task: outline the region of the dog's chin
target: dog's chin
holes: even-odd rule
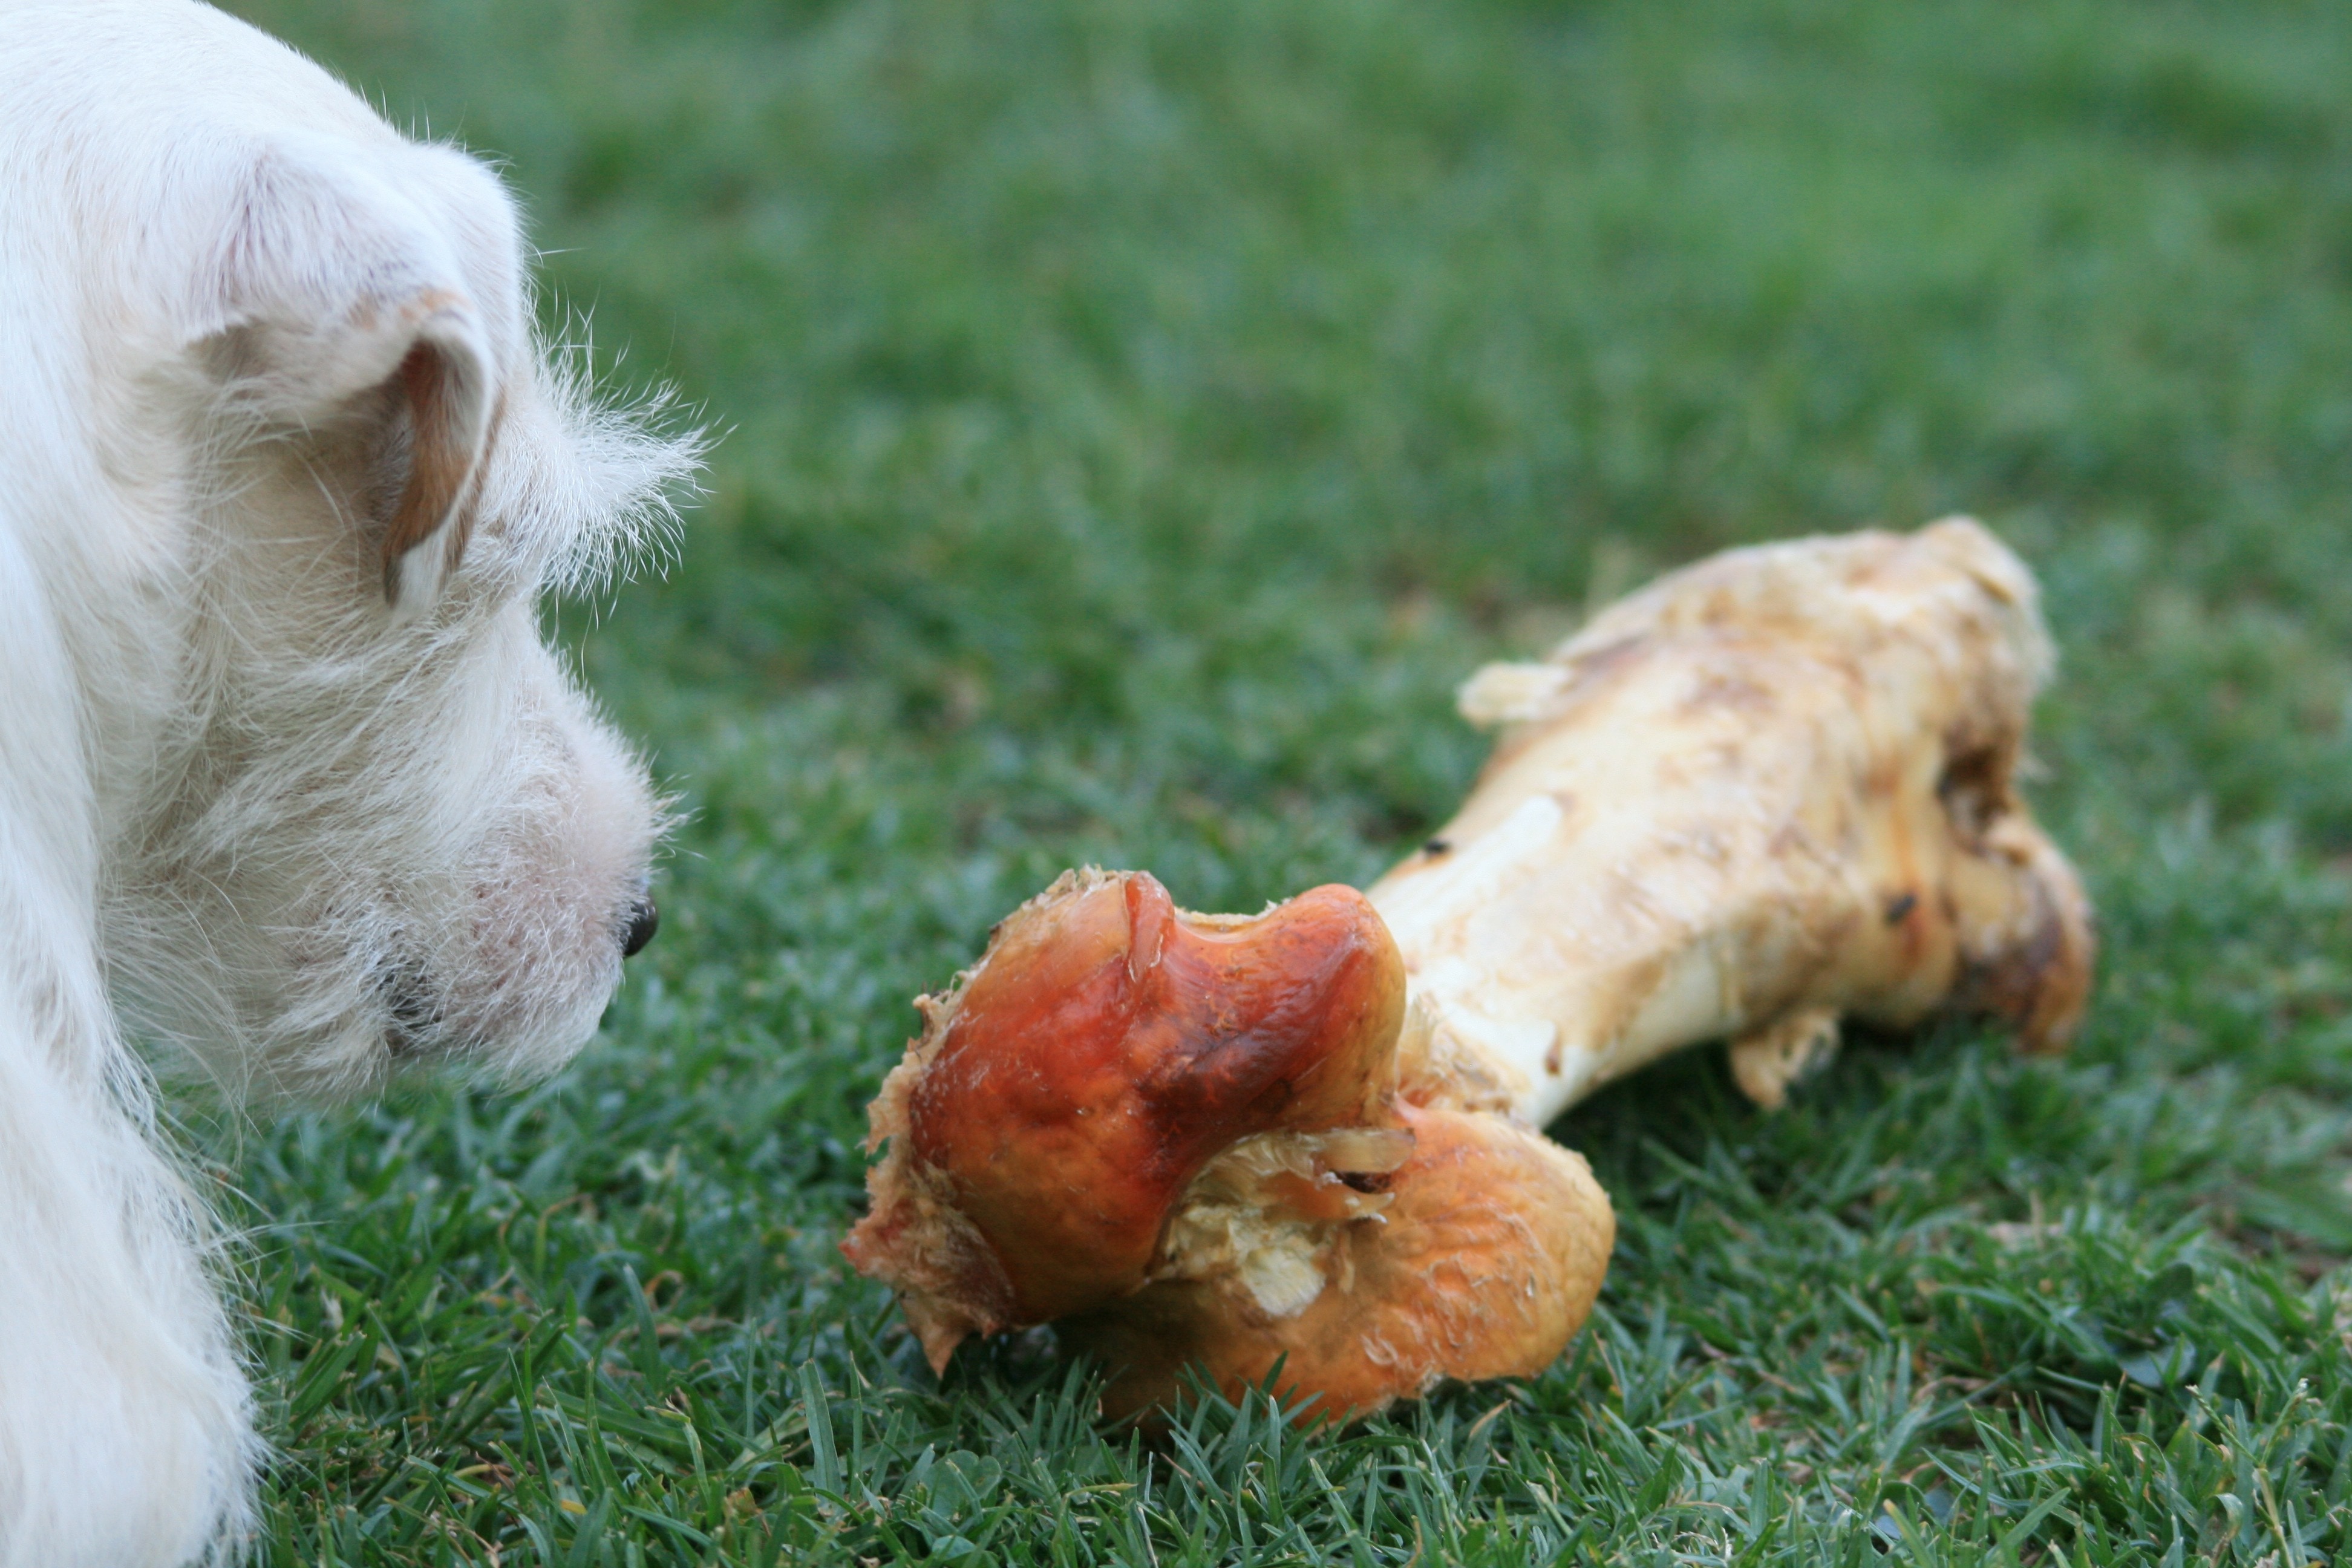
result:
[[[441,1006],[432,1022],[419,1027],[415,1013],[391,1018],[380,1033],[378,1048],[386,1078],[403,1078],[414,1072],[457,1072],[507,1087],[542,1079],[565,1066],[593,1037],[620,978],[619,963],[614,961],[609,981],[566,996],[551,997],[534,993],[525,1004],[509,996],[440,998]]]
[[[622,975],[616,952],[599,975],[579,977],[570,985],[551,991],[543,983],[495,987],[473,995],[432,988],[412,972],[395,984],[381,985],[337,1026],[308,1031],[269,1057],[264,1079],[242,1086],[248,1101],[280,1105],[360,1099],[426,1074],[453,1073],[497,1087],[513,1087],[541,1080],[563,1068],[593,1037]]]

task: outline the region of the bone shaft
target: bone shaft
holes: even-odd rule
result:
[[[1948,524],[1904,541],[1880,534],[1744,552],[1666,582],[1613,610],[1544,663],[1486,671],[1465,690],[1465,710],[1492,702],[1507,724],[1494,756],[1454,819],[1368,891],[1404,954],[1412,1002],[1439,1062],[1471,1063],[1537,1126],[1612,1079],[1688,1044],[1832,1024],[1841,1012],[1905,1026],[1946,1000],[1976,954],[2029,941],[2050,902],[2038,880],[2064,868],[2006,789],[2042,657],[2023,568],[1974,525]]]

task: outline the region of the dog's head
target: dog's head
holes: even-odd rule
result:
[[[189,294],[173,310],[172,339],[131,374],[110,457],[171,525],[169,592],[93,613],[152,618],[121,639],[149,651],[121,672],[113,707],[140,715],[112,745],[102,917],[116,988],[144,1031],[183,1043],[233,1089],[268,1093],[363,1090],[408,1065],[451,1061],[509,1078],[557,1065],[592,1033],[629,952],[652,934],[647,864],[663,816],[641,761],[598,717],[541,636],[545,595],[597,581],[670,517],[665,495],[693,472],[697,444],[591,402],[580,374],[541,346],[513,209],[493,175],[459,153],[400,140],[362,112],[312,137],[272,130],[230,157],[202,159],[154,220],[185,256]]]

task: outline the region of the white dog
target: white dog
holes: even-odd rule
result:
[[[693,466],[692,443],[648,435],[640,419],[598,411],[539,348],[514,208],[492,174],[457,151],[404,141],[323,72],[270,39],[191,0],[0,0],[0,1563],[8,1568],[127,1568],[229,1552],[247,1524],[257,1450],[238,1345],[217,1296],[214,1230],[156,1131],[136,1039],[182,1052],[235,1092],[320,1095],[364,1091],[406,1066],[445,1061],[506,1077],[549,1069],[583,1042],[652,917],[645,879],[659,815],[641,763],[595,717],[537,634],[541,594],[604,571]]]

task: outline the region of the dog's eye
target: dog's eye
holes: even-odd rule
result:
[[[623,939],[624,957],[633,957],[649,943],[658,930],[658,913],[656,906],[649,896],[637,901],[631,910],[630,920]]]

